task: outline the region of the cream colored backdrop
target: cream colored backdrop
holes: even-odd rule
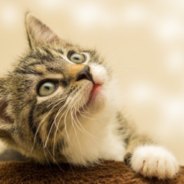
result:
[[[184,164],[184,0],[83,0],[0,0],[0,74],[3,75],[10,68],[11,64],[27,47],[26,36],[24,28],[24,12],[30,11],[51,27],[59,35],[64,38],[88,47],[96,48],[104,55],[115,71],[120,83],[121,95],[119,98],[126,107],[126,111],[135,119],[140,131],[147,132],[158,140],[172,151],[176,156],[181,164]]]

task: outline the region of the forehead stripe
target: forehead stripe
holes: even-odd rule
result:
[[[25,70],[24,68],[22,69],[18,68],[20,69],[17,69],[13,72],[17,73],[22,74],[28,74],[39,75],[43,75],[43,73],[35,71],[36,70],[31,70],[27,68]]]

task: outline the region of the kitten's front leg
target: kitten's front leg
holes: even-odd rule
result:
[[[176,159],[175,158],[169,151],[164,148],[153,143],[146,137],[142,136],[132,136],[129,140],[127,151],[127,152],[124,159],[127,164],[136,172],[146,177],[156,177],[160,179],[170,179],[175,177],[178,172],[179,168],[179,166]]]

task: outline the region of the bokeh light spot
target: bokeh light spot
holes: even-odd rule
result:
[[[184,70],[184,53],[183,53],[180,51],[172,51],[174,52],[167,53],[166,64],[166,66],[170,72],[177,72],[181,70],[183,68]]]
[[[13,26],[17,24],[17,23],[20,19],[20,12],[17,6],[13,4],[6,4],[6,5],[1,7],[0,12],[0,17],[5,27],[6,26]]]
[[[149,84],[140,83],[138,84],[134,84],[136,85],[132,86],[130,94],[131,99],[135,102],[146,102],[152,99],[153,91],[152,85],[151,87]]]
[[[103,13],[103,11],[100,6],[96,4],[91,2],[92,3],[86,3],[82,5],[78,6],[75,7],[74,14],[75,17],[77,22],[86,26],[93,25],[95,23],[104,16]]]
[[[42,6],[44,6],[46,8],[53,10],[53,8],[57,8],[59,4],[60,3],[64,1],[62,0],[41,0]]]
[[[166,102],[164,102],[163,109],[163,114],[165,118],[165,119],[169,120],[173,120],[177,121],[179,119],[183,117],[184,111],[184,104],[182,100],[180,99],[168,100],[168,98]]]
[[[178,38],[180,36],[181,36],[183,30],[182,23],[177,19],[171,18],[173,19],[166,19],[161,21],[157,24],[156,25],[156,31],[161,40],[167,41]]]
[[[139,23],[143,21],[148,17],[148,13],[145,8],[140,5],[130,5],[130,6],[125,8],[125,10],[123,10],[123,20],[128,23],[130,24],[134,24]]]

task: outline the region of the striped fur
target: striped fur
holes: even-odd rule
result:
[[[147,158],[141,157],[140,153],[154,149],[153,141],[146,136],[136,134],[135,128],[123,117],[118,108],[120,104],[113,76],[106,65],[103,59],[98,55],[96,51],[87,50],[67,42],[61,39],[49,28],[33,16],[29,14],[26,18],[26,25],[29,44],[30,48],[23,57],[21,57],[14,67],[14,70],[10,72],[0,80],[0,136],[7,144],[28,157],[42,163],[54,163],[67,162],[77,165],[87,165],[96,163],[102,159],[111,159],[125,162],[137,172],[141,172],[146,176],[151,176],[155,175],[155,169],[153,173],[145,171],[139,169],[143,168]],[[38,91],[39,86],[44,81],[51,81],[57,81],[57,88],[55,92],[48,96],[39,96]],[[68,57],[69,52],[81,53],[85,55],[86,61],[81,64],[72,63]],[[78,80],[78,75],[88,65],[90,74],[93,81],[85,80]],[[95,99],[89,100],[91,92],[93,88],[93,83],[100,84],[102,89]],[[161,149],[156,147],[156,149],[167,155],[167,163],[174,164],[176,169],[177,164],[170,154]],[[171,178],[177,173],[177,169],[163,176],[163,172],[157,173],[157,178]],[[161,170],[167,171],[166,167],[162,165]],[[152,145],[148,147],[139,148],[142,145],[148,145]],[[140,160],[140,168],[136,164]],[[139,155],[141,159],[137,161]]]

